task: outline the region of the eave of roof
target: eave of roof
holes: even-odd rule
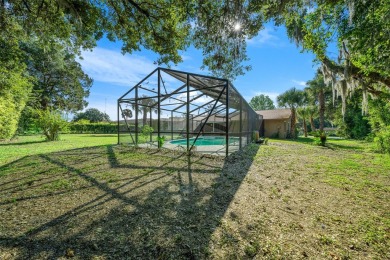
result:
[[[289,119],[291,116],[291,110],[289,109],[275,109],[273,110],[260,110],[256,111],[256,113],[262,116],[264,120],[271,120],[284,119],[282,120]]]

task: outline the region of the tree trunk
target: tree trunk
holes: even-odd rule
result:
[[[324,90],[325,89],[321,88],[318,95],[319,103],[319,118],[320,124],[319,128],[321,132],[324,130],[324,123],[325,105],[325,99]]]
[[[312,115],[310,115],[310,121],[311,127],[311,131],[315,131],[316,130],[315,127],[314,123],[314,119]]]
[[[147,125],[147,113],[145,110],[143,113],[143,126]]]
[[[296,110],[293,106],[291,109],[291,123],[290,134],[291,138],[295,139],[296,138],[295,133],[296,116]]]
[[[306,119],[307,118],[303,117],[304,132],[304,136],[307,137],[307,128]]]

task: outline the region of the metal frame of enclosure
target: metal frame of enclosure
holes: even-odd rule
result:
[[[227,156],[232,152],[240,149],[251,142],[255,131],[259,131],[259,118],[256,113],[228,80],[214,77],[163,68],[157,68],[118,99],[118,144],[127,143],[138,145],[144,144],[183,150],[189,153],[195,150],[199,152],[221,154]],[[202,141],[204,145],[199,145]]]

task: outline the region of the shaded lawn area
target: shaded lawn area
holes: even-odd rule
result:
[[[270,140],[269,145],[251,145],[241,152],[234,153],[225,160],[215,157],[197,155],[189,158],[182,153],[165,150],[151,150],[112,145],[107,139],[97,146],[73,149],[66,148],[17,157],[0,166],[0,259],[45,259],[73,257],[77,259],[241,259],[257,257],[263,259],[287,258],[344,259],[390,258],[389,248],[390,218],[390,156],[373,153],[364,148],[350,149],[351,146],[365,147],[365,145],[348,141],[338,142],[339,146],[320,147],[301,142]],[[9,145],[8,149],[22,146],[31,149],[44,143],[21,144]]]

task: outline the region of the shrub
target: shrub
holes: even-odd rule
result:
[[[21,112],[25,106],[29,94],[31,90],[32,85],[29,81],[29,78],[24,75],[22,71],[14,68],[14,70],[10,71],[7,70],[1,60],[2,56],[0,59],[0,129],[0,140],[5,139],[10,139],[16,132]]]
[[[141,127],[141,131],[140,132],[142,136],[146,139],[150,136],[151,133],[153,133],[154,129],[148,125],[145,125]]]
[[[36,110],[34,109],[30,106],[26,106],[22,112],[19,120],[17,134],[20,135],[35,135],[40,133],[41,132],[40,128],[36,125],[37,117],[38,116]]]
[[[319,135],[314,138],[314,141],[316,145],[325,146],[327,140],[327,136],[326,136],[325,132],[320,132]]]
[[[56,111],[44,110],[36,110],[38,117],[36,121],[37,126],[42,130],[43,134],[46,138],[46,140],[51,141],[59,140],[59,135],[61,131],[66,132],[68,129],[68,122],[62,118],[60,112]]]
[[[376,133],[376,138],[375,136],[374,141],[379,151],[383,153],[387,153],[390,154],[390,126],[386,126],[388,127],[383,127],[381,130]]]
[[[317,130],[316,131],[312,131],[308,133],[310,136],[316,137],[320,137],[321,131]]]
[[[158,145],[160,148],[164,145],[166,137],[164,136],[160,136],[158,139]]]
[[[106,134],[110,134],[117,133],[118,129],[117,123],[91,123],[87,120],[80,120],[76,122],[72,122],[70,125],[70,129],[71,133],[76,133],[80,134],[85,133],[91,133],[98,134],[96,133]],[[125,132],[127,128],[123,125],[121,125],[121,127],[125,129],[123,129]]]

